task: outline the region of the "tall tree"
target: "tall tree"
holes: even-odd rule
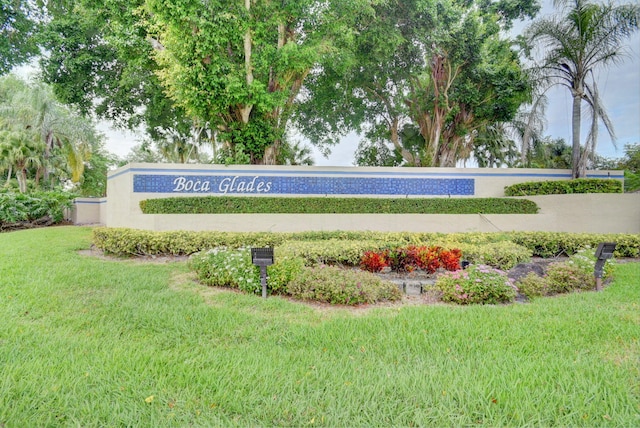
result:
[[[156,59],[160,67],[158,75],[173,100],[191,116],[210,123],[217,139],[232,152],[238,147],[243,147],[252,163],[274,164],[283,162],[279,156],[285,133],[299,93],[309,72],[320,63],[337,45],[336,40],[352,37],[352,31],[346,23],[368,6],[368,0],[333,0],[329,1],[309,0],[285,1],[257,0],[212,1],[186,0],[178,3],[167,0],[148,0],[148,29],[156,44]]]
[[[48,54],[40,60],[43,80],[51,85],[58,99],[79,109],[82,114],[95,116],[113,123],[116,127],[145,132],[154,143],[165,141],[167,134],[182,141],[189,141],[194,133],[206,133],[207,124],[190,118],[166,96],[165,91],[157,75],[158,67],[153,58],[153,48],[158,42],[150,38],[144,26],[144,0],[50,0],[47,4],[51,19],[44,28],[41,38]],[[196,143],[205,144],[200,138]]]
[[[481,127],[493,122],[509,120],[523,101],[527,99],[529,88],[515,52],[511,50],[509,42],[500,38],[500,31],[509,27],[512,19],[533,16],[538,8],[537,1],[496,2],[490,1],[404,1],[375,3],[370,19],[359,22],[352,55],[345,61],[336,61],[314,72],[309,80],[309,95],[296,123],[316,141],[336,138],[338,131],[364,131],[365,138],[375,147],[383,141],[390,142],[394,151],[402,155],[405,165],[422,166],[450,166],[471,153],[473,137]],[[423,139],[403,139],[401,133],[416,128]],[[424,147],[417,150],[420,141]]]
[[[543,56],[538,66],[551,85],[562,85],[570,91],[572,99],[572,174],[574,178],[585,177],[588,158],[596,151],[599,122],[603,122],[614,143],[615,137],[613,125],[609,119],[599,94],[596,79],[596,73],[599,69],[623,60],[625,51],[624,41],[637,30],[640,17],[640,5],[636,3],[619,5],[612,2],[602,4],[589,0],[554,0],[554,5],[558,8],[560,13],[550,18],[545,18],[535,22],[525,32],[526,37],[533,46],[539,46],[543,52]],[[588,134],[583,145],[581,138],[582,107],[584,102],[587,106],[591,115],[591,121]]]
[[[6,181],[7,186],[11,177],[11,171],[14,171],[17,179],[20,193],[24,193],[27,191],[28,167],[41,167],[42,157],[41,144],[38,144],[33,133],[26,131],[14,131],[0,131],[0,157],[2,157],[4,166],[10,171]]]

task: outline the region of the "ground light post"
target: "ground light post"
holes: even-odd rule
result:
[[[604,242],[599,244],[597,248],[595,253],[596,261],[594,270],[594,274],[596,282],[596,291],[602,290],[602,280],[604,271],[604,267],[607,260],[612,258],[617,243],[613,242]]]
[[[274,261],[273,248],[269,247],[263,248],[251,248],[252,262],[255,265],[259,266],[261,274],[262,295],[263,299],[267,297],[267,266],[273,265]]]

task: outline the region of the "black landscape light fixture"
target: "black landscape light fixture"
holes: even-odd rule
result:
[[[604,242],[599,244],[597,248],[595,253],[596,261],[595,265],[594,274],[596,281],[596,290],[599,291],[602,289],[602,279],[604,271],[604,267],[607,260],[612,258],[617,243],[613,242]]]
[[[261,277],[262,293],[262,297],[265,298],[267,297],[267,266],[274,264],[274,253],[273,248],[269,247],[263,248],[251,248],[252,263],[260,267]]]

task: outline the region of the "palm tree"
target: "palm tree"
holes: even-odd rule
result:
[[[41,164],[40,147],[37,141],[33,136],[26,132],[12,132],[8,133],[3,133],[3,141],[0,145],[0,154],[9,168],[9,175],[13,169],[17,177],[20,192],[24,194],[27,190],[27,169],[31,166],[39,167]]]
[[[615,136],[612,124],[607,115],[599,95],[594,72],[599,68],[621,61],[625,53],[623,42],[638,29],[638,22],[640,18],[640,4],[627,4],[617,5],[611,2],[604,4],[596,3],[591,0],[554,0],[554,6],[559,7],[563,13],[548,19],[542,19],[531,24],[524,35],[532,45],[540,43],[545,53],[539,67],[551,85],[562,85],[569,89],[573,98],[572,113],[572,174],[574,178],[584,177],[586,170],[587,159],[594,153],[597,141],[598,124],[601,120],[615,143]],[[581,143],[581,109],[584,101],[587,105],[591,114],[591,125],[583,150]]]
[[[42,151],[42,158],[38,165],[38,170],[36,174],[36,183],[41,176],[47,179],[52,170],[55,176],[67,175],[75,183],[81,181],[84,165],[90,156],[92,148],[98,144],[100,138],[90,120],[77,115],[68,108],[57,102],[51,88],[43,84],[28,84],[11,76],[0,79],[0,89],[5,89],[0,100],[0,127],[13,132],[28,133],[36,138]],[[63,164],[64,168],[60,170],[60,163],[53,165],[62,158]]]

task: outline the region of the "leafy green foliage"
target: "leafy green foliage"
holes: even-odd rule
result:
[[[510,303],[514,301],[517,293],[517,288],[506,275],[506,272],[484,265],[476,265],[472,264],[466,269],[442,273],[436,280],[435,287],[442,292],[442,299],[446,302],[450,302],[460,304],[487,304]]]
[[[378,241],[360,240],[353,241],[349,240],[328,239],[320,241],[289,241],[283,244],[280,248],[283,254],[294,255],[298,257],[302,257],[307,265],[314,265],[318,264],[358,266],[362,256],[365,252],[379,249],[382,243]]]
[[[299,275],[287,287],[287,291],[292,297],[303,300],[310,300],[335,304],[354,305],[399,300],[402,295],[398,287],[392,283],[381,279],[372,273],[323,265],[313,267],[305,267]]]
[[[297,126],[316,144],[327,145],[351,129],[364,136],[355,157],[360,165],[447,166],[455,165],[456,160],[468,157],[472,149],[473,138],[483,127],[512,118],[518,107],[529,96],[530,86],[509,40],[504,39],[500,30],[510,26],[512,20],[534,15],[538,8],[537,2],[529,0],[508,2],[469,1],[432,2],[407,0],[373,2],[368,16],[357,23],[357,35],[347,49],[339,52],[333,61],[313,71],[307,81],[306,88],[310,94],[296,113]]]
[[[27,82],[13,75],[0,78],[0,174],[8,170],[7,178],[15,173],[21,193],[27,191],[27,179],[37,188],[53,188],[61,183],[70,182],[79,187],[83,181],[85,169],[91,168],[95,174],[99,168],[102,174],[102,181],[106,183],[106,171],[109,165],[99,166],[101,158],[96,158],[96,162],[91,163],[92,153],[100,153],[102,149],[102,137],[97,131],[94,124],[90,119],[81,117],[74,111],[57,101],[51,87],[41,83]],[[93,175],[94,182],[98,176]]]
[[[557,294],[564,293],[576,290],[589,290],[595,288],[595,279],[592,272],[590,273],[585,272],[578,266],[567,263],[558,262],[550,264],[547,269],[545,280],[546,280],[548,294]]]
[[[526,247],[513,242],[502,241],[493,243],[479,244],[468,244],[460,243],[458,247],[461,249],[465,259],[471,263],[478,264],[488,265],[498,269],[506,270],[510,269],[519,263],[529,261],[532,255],[532,251]]]
[[[520,183],[505,187],[505,196],[528,196],[541,195],[564,194],[593,193],[623,193],[623,183],[618,180],[591,179],[583,178],[572,180],[558,180]]]
[[[548,258],[564,255],[571,256],[583,248],[587,247],[596,248],[600,242],[617,242],[614,257],[638,257],[640,254],[640,235],[636,234],[608,234],[545,232],[512,232],[510,235],[513,242],[527,248],[532,251],[532,255],[537,257]]]
[[[20,65],[28,61],[30,57],[35,56],[38,52],[38,47],[34,36],[38,30],[39,24],[39,13],[35,3],[27,0],[2,0],[0,3],[0,75],[7,73],[15,66]]]
[[[247,197],[213,196],[211,197],[183,197],[150,199],[141,201],[140,206],[144,214],[196,214],[277,213],[324,214],[340,213],[425,214],[533,214],[538,212],[538,207],[534,202],[524,199],[494,198],[407,198],[398,199],[390,198],[349,198],[333,197],[329,198],[307,197],[303,198],[285,197]]]
[[[286,234],[252,233],[200,232],[179,231],[157,232],[123,228],[112,228],[101,227],[93,229],[93,239],[94,245],[107,253],[122,256],[155,255],[187,255],[217,247],[223,247],[236,248],[253,246],[258,247],[274,246],[282,243],[286,238]]]
[[[625,170],[625,183],[624,187],[626,192],[631,192],[640,190],[640,143],[633,144],[628,144],[624,146],[625,154],[624,158],[619,162],[617,166]]]
[[[76,195],[70,193],[57,191],[50,192],[39,192],[28,194],[7,192],[0,192],[0,227],[21,222],[29,222],[47,217],[54,223],[59,223],[64,219],[65,211],[71,208],[72,202]]]
[[[516,281],[516,286],[518,287],[518,291],[528,299],[532,299],[538,297],[549,295],[549,285],[547,280],[533,272],[528,273],[528,274]]]
[[[279,252],[276,250],[274,257],[274,264],[267,267],[268,280],[267,285],[271,293],[276,294],[286,294],[287,285],[295,279],[302,271],[305,265],[305,261],[302,257],[290,256],[280,256]]]

